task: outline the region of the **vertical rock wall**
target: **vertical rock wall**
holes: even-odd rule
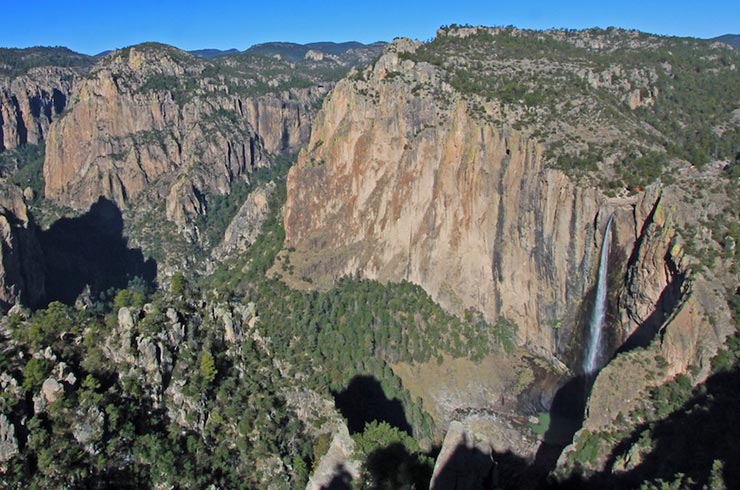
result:
[[[22,300],[26,305],[35,306],[42,302],[45,294],[45,283],[43,267],[43,253],[37,238],[35,226],[29,220],[27,209],[19,189],[9,184],[0,183],[0,309],[5,310]]]
[[[85,209],[102,195],[124,208],[147,191],[150,201],[166,200],[167,218],[180,224],[205,211],[204,194],[228,194],[235,179],[246,178],[257,168],[270,165],[268,155],[294,152],[308,139],[312,114],[309,109],[326,91],[316,88],[246,99],[229,91],[228,81],[217,83],[200,75],[205,68],[202,60],[169,47],[142,46],[118,52],[101,61],[75,89],[68,113],[50,128],[44,170],[46,196],[72,208]]]
[[[297,272],[286,280],[297,286],[308,286],[297,278],[310,277],[315,284],[326,285],[342,275],[358,273],[368,278],[389,281],[409,280],[422,286],[434,299],[455,312],[474,307],[492,321],[502,316],[519,324],[519,342],[545,354],[572,349],[581,303],[591,290],[604,225],[610,214],[614,213],[618,252],[625,263],[640,230],[636,223],[635,200],[609,202],[594,188],[576,184],[560,171],[544,168],[542,148],[521,132],[494,126],[473,115],[469,104],[452,96],[450,103],[416,93],[413,82],[388,79],[388,72],[401,69],[416,81],[435,80],[427,64],[400,60],[396,53],[387,53],[375,66],[368,81],[342,80],[326,101],[314,127],[309,146],[290,173],[285,217],[286,246],[295,248],[290,260]]]
[[[0,151],[13,149],[25,144],[37,144],[46,139],[52,121],[64,111],[73,86],[79,75],[75,70],[66,68],[43,67],[32,69],[26,74],[10,79],[0,79]]]

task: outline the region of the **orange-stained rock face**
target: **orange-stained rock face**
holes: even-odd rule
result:
[[[612,279],[611,304],[622,306],[622,317],[613,320],[612,347],[620,345],[655,309],[666,309],[653,317],[658,319],[678,302],[687,262],[668,253],[676,233],[667,220],[658,187],[630,198],[607,198],[592,186],[572,182],[564,173],[544,167],[542,148],[523,132],[493,124],[476,115],[469,102],[451,91],[445,99],[415,90],[416,83],[437,84],[442,92],[448,89],[428,64],[402,60],[391,48],[365,76],[342,80],[328,97],[314,127],[309,144],[289,174],[285,215],[286,243],[296,272],[283,278],[289,283],[301,287],[326,286],[341,276],[358,273],[367,278],[388,281],[408,280],[422,286],[433,298],[452,311],[476,308],[491,322],[502,316],[519,325],[519,342],[544,355],[570,356],[571,363],[580,353],[578,320],[587,311],[607,219],[614,215],[614,242],[610,262]],[[641,248],[635,249],[639,237],[646,235]]]
[[[371,279],[398,281],[406,279],[423,286],[435,299],[456,312],[470,307],[482,311],[490,321],[502,315],[520,325],[520,341],[555,352],[559,333],[546,325],[572,315],[590,286],[601,239],[600,231],[608,216],[598,211],[605,200],[594,189],[573,184],[563,173],[543,168],[542,148],[522,134],[486,123],[470,115],[470,107],[460,99],[445,103],[433,98],[413,95],[411,83],[379,80],[400,62],[394,53],[381,57],[369,82],[345,80],[330,94],[314,128],[309,146],[289,175],[285,217],[286,247],[296,247],[290,262],[298,269],[294,277],[311,277],[315,284],[325,285],[340,276],[357,272]],[[415,77],[429,77],[426,67],[404,66]],[[622,213],[627,221],[633,220],[632,213]],[[635,233],[633,224],[623,227]],[[635,236],[623,238],[631,244]]]
[[[171,163],[178,164],[177,146],[167,128],[174,125],[178,106],[165,98],[158,103],[143,96],[118,92],[112,79],[113,74],[105,69],[81,83],[76,92],[76,102],[69,112],[52,129],[47,144],[44,172],[46,197],[74,207],[83,208],[93,203],[102,195],[123,206],[126,200],[136,198],[148,181],[161,175]],[[143,140],[148,131],[156,138],[161,131],[164,145],[137,144],[137,134]],[[155,101],[160,94],[153,94]]]
[[[206,65],[200,59],[170,47],[142,45],[117,52],[100,62],[76,88],[68,112],[52,126],[47,143],[44,171],[46,197],[69,206],[83,210],[102,196],[110,199],[123,209],[146,190],[151,200],[166,200],[167,217],[180,225],[206,208],[200,196],[207,193],[222,194],[229,192],[233,179],[247,176],[257,167],[268,165],[267,153],[273,154],[296,151],[309,137],[311,113],[305,107],[322,95],[321,91],[310,91],[246,98],[230,94],[229,87],[200,76]]]

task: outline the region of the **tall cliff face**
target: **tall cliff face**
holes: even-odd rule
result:
[[[726,302],[725,290],[735,290],[737,277],[733,275],[730,259],[715,267],[695,271],[696,259],[688,256],[682,244],[695,237],[682,237],[676,229],[686,227],[686,222],[701,221],[712,206],[732,202],[730,196],[715,196],[691,209],[686,207],[681,186],[688,186],[683,182],[667,188],[649,207],[647,200],[635,207],[636,220],[642,230],[635,245],[624,273],[620,275],[622,282],[615,291],[613,323],[621,335],[622,344],[619,353],[598,373],[588,398],[582,429],[560,457],[558,467],[565,473],[573,470],[573,463],[591,435],[600,440],[593,457],[587,462],[581,461],[582,469],[589,471],[625,471],[641,464],[641,452],[650,452],[639,441],[623,439],[625,434],[644,429],[654,408],[651,392],[679,375],[687,376],[689,386],[704,382],[713,372],[713,359],[736,329]],[[615,455],[626,459],[619,464],[614,463]]]
[[[141,45],[112,53],[102,60],[76,88],[71,99],[69,112],[52,127],[47,144],[44,171],[47,198],[82,210],[104,195],[123,209],[147,190],[147,200],[155,203],[165,200],[167,217],[180,225],[206,210],[205,194],[226,194],[236,178],[247,178],[255,168],[269,165],[268,154],[293,152],[307,139],[310,128],[311,111],[307,108],[323,95],[324,89],[305,89],[252,97],[241,95],[250,85],[250,81],[221,74],[208,62],[173,48],[161,45]]]
[[[705,223],[709,215],[695,216],[686,210],[686,201],[707,193],[691,187],[694,170],[680,170],[675,184],[649,186],[645,191],[610,193],[590,178],[573,178],[549,166],[547,154],[535,128],[514,125],[494,117],[499,105],[461,92],[447,83],[439,67],[413,58],[414,44],[398,40],[371,68],[344,79],[326,99],[312,131],[311,140],[289,173],[284,221],[286,233],[285,251],[294,270],[280,274],[287,283],[299,287],[325,287],[343,275],[355,274],[382,281],[410,281],[422,286],[434,299],[453,312],[473,308],[492,321],[502,317],[517,323],[521,349],[561,366],[560,360],[578,374],[595,288],[606,221],[613,217],[605,340],[608,363],[593,385],[584,426],[589,431],[606,431],[641,405],[650,389],[684,372],[697,384],[709,375],[711,360],[731,332],[731,320],[722,300],[724,281],[692,273],[680,232],[690,223]],[[459,414],[477,410],[491,414],[496,435],[505,430],[505,414],[549,410],[559,381],[538,385],[526,377],[527,369],[514,370],[496,387],[478,383],[468,397],[463,382],[450,389],[438,377],[431,381],[420,373],[425,366],[394,366],[394,371],[443,426]],[[476,385],[471,371],[442,358],[440,371],[457,374]],[[719,185],[710,208],[725,209],[730,201]],[[563,383],[571,374],[564,368],[551,376]],[[717,180],[716,171],[707,171],[702,178]],[[490,394],[498,389],[510,399]],[[568,451],[560,463],[568,468]],[[482,385],[487,399],[479,402]]]
[[[391,49],[366,75],[368,80],[348,79],[341,82],[329,96],[315,125],[309,146],[289,175],[285,217],[286,247],[295,249],[290,258],[296,269],[294,278],[308,277],[322,286],[341,276],[354,273],[383,281],[409,280],[423,286],[433,298],[452,310],[477,309],[490,321],[502,316],[519,324],[520,341],[550,353],[568,349],[558,339],[571,340],[578,307],[590,289],[603,229],[609,213],[618,211],[618,243],[629,252],[636,235],[632,201],[609,201],[593,188],[576,184],[560,171],[548,169],[543,164],[543,149],[525,133],[492,125],[473,115],[471,105],[442,82],[431,65],[404,60]],[[450,94],[447,102],[414,89],[416,83],[434,85]],[[571,331],[551,328],[560,324],[571,325]]]
[[[38,67],[30,70],[25,74],[11,78],[0,78],[0,151],[13,149],[25,144],[38,144],[47,137],[52,120],[57,117],[64,111],[76,80],[80,78],[82,72],[78,69],[59,67]]]
[[[37,144],[45,139],[52,120],[64,111],[74,85],[92,66],[94,58],[59,47],[35,47],[24,49],[0,48],[0,151],[13,149],[28,143]]]
[[[35,306],[39,305],[45,296],[45,280],[43,268],[43,255],[33,223],[29,219],[28,212],[19,189],[12,185],[0,181],[0,309],[6,309],[22,301],[26,305]]]

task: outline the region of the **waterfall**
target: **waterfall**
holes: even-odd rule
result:
[[[600,366],[602,351],[602,335],[607,305],[607,285],[608,263],[611,241],[611,233],[612,217],[609,217],[604,234],[599,263],[597,285],[595,301],[589,325],[589,341],[586,355],[583,361],[583,369],[586,374],[593,374]]]

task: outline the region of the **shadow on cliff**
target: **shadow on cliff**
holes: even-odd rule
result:
[[[157,272],[156,262],[152,259],[145,260],[140,249],[128,249],[127,238],[123,236],[123,220],[121,212],[113,202],[101,197],[86,213],[78,217],[60,219],[40,234],[40,240],[45,260],[47,302],[58,301],[72,305],[88,284],[93,301],[110,290],[124,288],[137,277],[141,279],[149,286],[153,286]]]
[[[347,387],[340,392],[332,392],[336,407],[347,421],[349,432],[353,434],[364,432],[365,424],[373,421],[386,422],[390,425],[411,435],[413,430],[406,417],[402,403],[397,399],[389,399],[385,394],[378,380],[371,376],[363,375],[353,377]]]
[[[468,447],[461,443],[446,457],[442,466],[438,468],[430,483],[430,489],[435,490],[474,489],[491,489],[532,490],[546,488],[579,488],[584,482],[578,478],[574,478],[564,486],[548,479],[548,474],[547,470],[514,454],[510,451],[502,452],[493,451],[489,454],[475,447]]]
[[[353,478],[351,473],[342,465],[337,465],[334,470],[334,475],[335,475],[329,483],[320,487],[321,490],[352,490],[352,482]]]
[[[619,443],[607,460],[604,471],[586,476],[581,475],[576,464],[575,473],[563,480],[556,480],[548,476],[548,470],[536,461],[532,463],[510,453],[493,453],[489,456],[479,450],[459,446],[434,478],[431,489],[442,490],[461,488],[490,489],[627,489],[638,488],[648,480],[661,489],[661,483],[675,482],[682,478],[681,488],[740,488],[740,465],[737,465],[737,445],[740,440],[740,426],[737,422],[737,415],[740,411],[740,366],[736,365],[733,370],[713,375],[695,391],[695,395],[685,404],[662,420],[640,426]],[[617,473],[619,463],[632,460],[633,466]],[[639,454],[629,450],[642,444],[645,452]],[[724,486],[718,486],[717,477],[724,479]]]
[[[581,375],[570,380],[558,390],[553,399],[550,411],[550,424],[543,438],[543,443],[538,450],[535,461],[536,466],[548,471],[554,469],[561,453],[566,446],[571,443],[576,432],[581,428],[584,419],[586,403],[593,383],[593,376]]]
[[[643,321],[620,347],[617,352],[617,354],[630,351],[636,348],[647,347],[653,339],[658,333],[660,328],[668,317],[675,311],[684,296],[684,287],[687,277],[687,273],[679,270],[672,261],[670,256],[670,252],[666,252],[664,259],[665,267],[669,270],[672,279],[665,287],[660,295],[653,311],[648,318]]]
[[[710,377],[689,401],[666,418],[651,425],[640,426],[616,448],[606,464],[607,471],[612,470],[619,459],[624,459],[629,449],[644,437],[645,431],[649,430],[652,439],[651,450],[639,458],[639,464],[620,475],[621,488],[633,487],[646,479],[674,480],[678,471],[693,481],[698,489],[706,485],[711,488],[718,488],[711,483],[714,461],[724,462],[723,467],[718,466],[714,469],[715,475],[721,474],[727,488],[740,488],[740,467],[737,463],[738,447],[740,440],[740,425],[737,418],[740,413],[740,366],[736,366],[731,371],[718,373]]]

